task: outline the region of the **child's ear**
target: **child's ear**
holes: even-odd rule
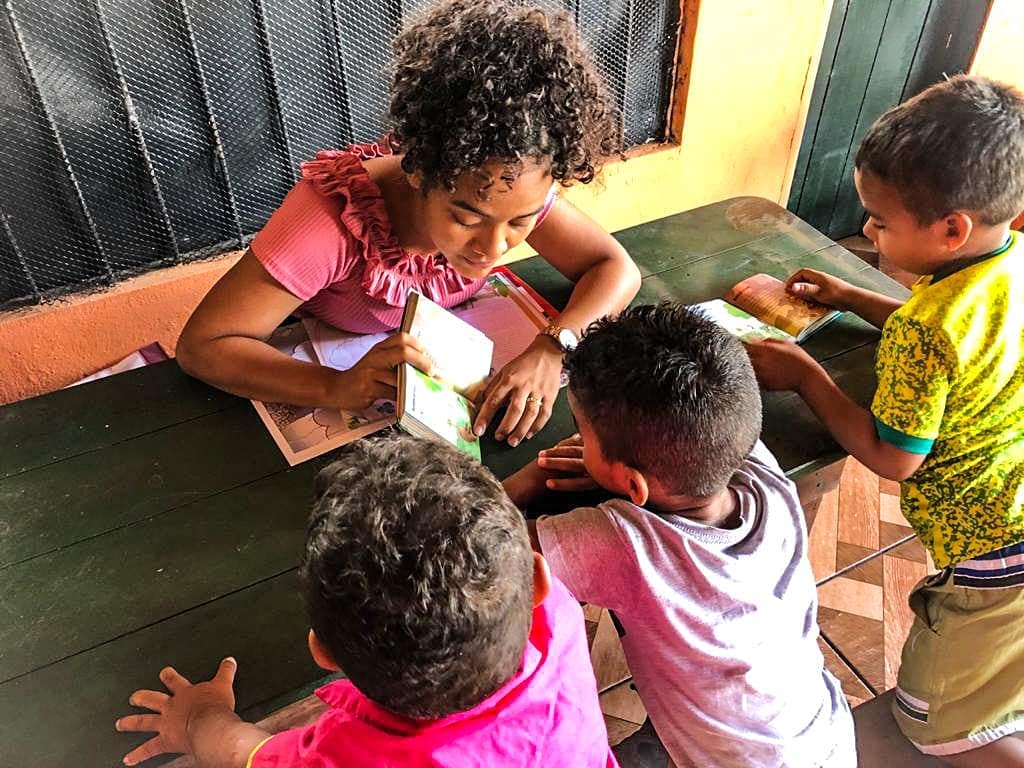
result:
[[[340,668],[333,659],[332,655],[323,645],[317,636],[314,630],[310,629],[308,635],[308,644],[309,650],[314,661],[320,668],[330,672],[340,671]]]
[[[968,214],[957,211],[948,214],[938,221],[934,226],[940,229],[946,248],[951,252],[955,252],[965,245],[973,231],[973,220]]]
[[[534,552],[533,555],[534,570],[533,575],[533,606],[536,607],[540,605],[548,595],[551,589],[551,578],[549,566],[543,556],[538,552]]]
[[[423,187],[423,175],[418,171],[411,173],[406,173],[407,182],[414,190],[421,191]]]
[[[645,476],[637,470],[630,467],[624,467],[625,479],[625,486],[627,490],[631,501],[637,506],[644,506],[649,498],[649,487]]]

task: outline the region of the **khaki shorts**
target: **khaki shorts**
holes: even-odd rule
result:
[[[983,746],[1005,736],[1024,731],[1024,546],[1019,544],[945,570],[918,583],[908,599],[915,618],[904,647],[893,709],[898,726],[922,753],[941,756],[960,753]]]

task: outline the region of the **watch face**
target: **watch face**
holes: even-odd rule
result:
[[[561,329],[558,334],[557,339],[561,346],[566,350],[572,350],[577,346],[578,340],[575,333],[570,329]]]

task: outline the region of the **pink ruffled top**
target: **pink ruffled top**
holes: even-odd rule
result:
[[[450,308],[466,300],[481,288],[485,280],[470,280],[458,274],[441,254],[421,254],[405,251],[394,237],[381,191],[363,165],[362,160],[392,154],[391,144],[375,144],[353,145],[344,151],[322,151],[301,166],[301,178],[251,243],[252,252],[274,279],[303,302],[299,313],[311,315],[340,329],[360,333],[374,333],[398,328],[408,292],[413,288],[440,305]],[[541,221],[554,199],[553,194],[537,222]]]

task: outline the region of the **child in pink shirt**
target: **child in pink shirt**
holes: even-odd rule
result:
[[[524,519],[489,471],[448,445],[402,437],[359,442],[321,472],[300,575],[311,623],[308,641],[313,660],[328,671],[343,669],[348,676],[316,691],[329,708],[314,724],[272,735],[240,719],[233,711],[234,659],[225,659],[213,680],[193,685],[168,666],[159,676],[170,692],[135,691],[129,702],[157,713],[122,717],[115,726],[122,731],[157,731],[157,735],[126,755],[127,766],[170,751],[193,754],[199,765],[234,768],[283,768],[287,766],[451,768],[526,766],[614,767],[589,657],[581,609],[538,554],[532,553]]]

